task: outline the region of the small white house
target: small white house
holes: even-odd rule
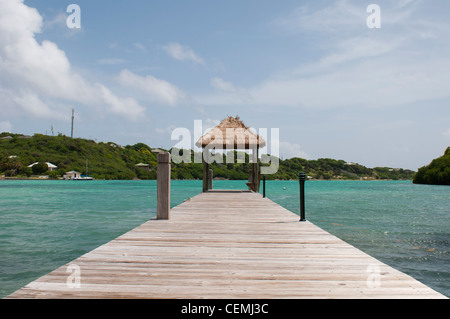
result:
[[[49,171],[56,171],[58,167],[55,165],[51,163],[47,162],[46,162]],[[34,163],[28,166],[30,168],[31,168],[35,165],[39,163],[37,162]]]
[[[137,167],[146,171],[150,171],[150,165],[148,164],[143,163],[139,163],[134,166]]]
[[[81,177],[81,173],[76,171],[68,171],[70,172],[66,172],[63,176],[63,179],[68,180],[74,179],[75,178],[79,178]]]

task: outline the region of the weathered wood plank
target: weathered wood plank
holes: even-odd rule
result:
[[[298,222],[298,216],[258,194],[247,192],[233,192],[213,191],[201,194],[172,209],[169,220],[152,220],[32,282],[9,296],[9,298],[446,298],[409,276],[384,264],[309,222]],[[80,268],[80,288],[71,288],[67,283],[68,278],[67,267],[74,264]]]

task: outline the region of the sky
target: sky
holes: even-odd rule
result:
[[[239,116],[247,126],[259,129],[279,129],[279,155],[283,158],[300,157],[308,159],[331,158],[359,163],[368,167],[388,166],[415,170],[443,154],[450,140],[450,2],[445,0],[364,0],[314,1],[234,0],[220,1],[202,0],[176,1],[0,0],[0,131],[27,134],[70,134],[72,109],[75,110],[74,136],[123,145],[131,145],[142,142],[154,147],[171,148],[180,141],[170,138],[175,128],[185,128],[194,134],[194,120],[202,120],[204,130],[215,125],[228,116]],[[370,4],[378,4],[379,16],[373,17],[374,11],[367,10]],[[67,11],[69,4],[79,5],[79,16],[72,10]],[[370,28],[368,21],[380,21],[379,28]]]

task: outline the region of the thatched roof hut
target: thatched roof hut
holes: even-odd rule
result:
[[[253,132],[240,120],[238,116],[234,117],[230,116],[225,119],[218,125],[209,131],[196,142],[196,146],[202,148],[209,147],[207,148],[224,149],[248,149],[264,147],[267,143],[260,136]]]
[[[260,172],[258,162],[258,149],[265,146],[266,142],[258,135],[252,131],[240,120],[238,116],[234,117],[229,116],[218,125],[209,131],[198,140],[195,145],[204,149],[203,154],[204,159],[203,164],[203,192],[207,191],[212,188],[212,170],[208,161],[205,160],[208,156],[210,149],[222,149],[227,150],[252,149],[252,167],[247,185],[250,190],[257,192],[259,191],[260,177]]]

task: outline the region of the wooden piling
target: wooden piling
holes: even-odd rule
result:
[[[157,171],[157,219],[169,219],[170,207],[170,185],[171,173],[170,154],[167,152],[162,152],[158,154],[157,160],[158,164]]]

